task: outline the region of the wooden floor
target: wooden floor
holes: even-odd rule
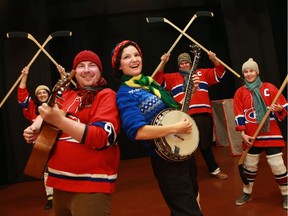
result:
[[[242,183],[239,176],[237,163],[240,157],[230,157],[229,147],[213,147],[215,156],[223,171],[227,172],[230,177],[226,180],[220,180],[210,177],[200,153],[196,151],[196,155],[198,166],[198,179],[200,187],[201,201],[201,205],[204,216],[287,216],[287,211],[282,208],[282,197],[271,172],[266,160],[265,155],[262,155],[260,160],[259,173],[254,186],[253,197],[251,201],[242,206],[236,206],[234,203],[241,193],[242,189]],[[113,196],[112,209],[112,216],[168,216],[169,212],[161,195],[151,169],[149,157],[120,161],[119,177],[117,182],[116,191]],[[39,180],[2,186],[0,188],[0,216],[13,216],[17,215],[26,216],[53,216],[52,210],[43,210],[45,199],[43,182]],[[286,162],[287,152],[284,157]]]

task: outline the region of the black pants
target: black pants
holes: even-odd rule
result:
[[[189,160],[181,162],[169,162],[162,159],[156,158],[151,157],[151,161],[154,174],[157,180],[162,194],[171,212],[171,216],[201,216],[202,214],[198,205],[196,198],[198,194],[197,170],[195,158],[193,155]]]
[[[219,167],[214,157],[211,147],[213,139],[213,121],[212,116],[208,113],[201,113],[203,114],[199,114],[191,115],[191,116],[195,121],[198,128],[200,134],[199,147],[202,156],[205,161],[206,164],[210,173],[214,172]]]
[[[277,154],[282,152],[282,148],[280,147],[257,147],[253,146],[249,149],[248,153],[251,154],[259,154],[263,151],[265,151],[266,155],[272,155]]]

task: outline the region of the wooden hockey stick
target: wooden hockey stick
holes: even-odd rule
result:
[[[212,17],[215,15],[211,12],[205,11],[198,11],[190,20],[188,24],[187,24],[183,30],[183,32],[186,32],[187,30],[196,18],[202,16]],[[182,37],[184,35],[181,33],[172,45],[167,52],[167,54],[170,54]],[[153,18],[150,17],[146,18],[147,23],[159,22],[159,18],[155,17]],[[154,71],[152,75],[151,74],[152,79],[156,74],[160,67],[162,67],[162,66],[164,62],[162,60],[160,63]]]

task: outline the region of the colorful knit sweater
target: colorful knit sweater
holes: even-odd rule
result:
[[[135,141],[136,134],[139,128],[145,125],[150,125],[155,116],[163,110],[167,108],[165,104],[155,95],[140,88],[133,88],[122,84],[117,92],[117,104],[119,112],[121,119],[122,127],[124,131],[127,135],[130,140]],[[150,156],[156,156],[156,153],[148,140],[141,141],[144,146],[149,148]]]

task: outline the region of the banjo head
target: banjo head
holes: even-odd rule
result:
[[[156,152],[163,158],[170,161],[181,161],[189,159],[193,154],[196,149],[197,149],[199,141],[199,132],[198,128],[194,119],[187,114],[179,110],[167,109],[157,115],[153,121],[154,125],[165,125],[163,126],[174,124],[187,118],[192,124],[192,132],[189,134],[170,134],[162,138],[154,139],[155,144],[156,148]]]

